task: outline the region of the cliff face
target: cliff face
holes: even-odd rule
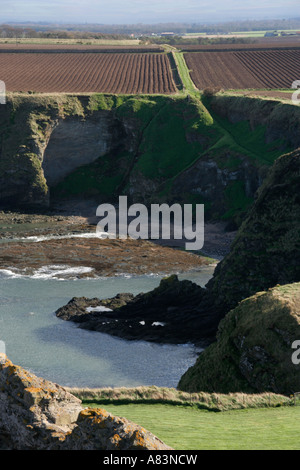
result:
[[[57,120],[53,129],[46,148],[42,157],[42,166],[48,187],[51,187],[57,184],[78,167],[89,164],[106,154],[125,144],[125,139],[129,139],[122,124],[111,112],[103,110],[96,112],[88,119],[72,117]]]
[[[280,103],[274,99],[269,100],[244,97],[220,95],[216,95],[211,100],[209,105],[211,112],[220,117],[225,119],[233,125],[243,122],[248,122],[250,129],[254,130],[262,126],[265,128],[264,138],[266,143],[272,143],[280,146],[280,142],[286,142],[290,148],[297,148],[300,146],[299,121],[299,107],[292,104],[284,103]],[[243,134],[239,137],[243,139]]]
[[[13,94],[8,96],[7,105],[0,107],[1,141],[0,172],[0,201],[15,206],[26,204],[32,204],[46,206],[50,203],[49,189],[63,179],[78,167],[89,163],[123,145],[128,146],[132,140],[118,119],[107,107],[105,100],[99,108],[93,108],[93,101],[88,97],[83,97],[79,100],[76,96],[62,95],[21,95]]]
[[[258,192],[256,200],[239,230],[230,252],[216,268],[213,278],[207,286],[218,303],[223,304],[225,310],[235,307],[239,301],[259,291],[276,285],[300,281],[300,150],[279,158]]]
[[[0,107],[0,137],[1,145],[0,168],[0,203],[9,203],[15,207],[24,204],[47,205],[56,199],[94,197],[100,202],[115,202],[120,194],[128,195],[133,202],[204,203],[207,218],[233,220],[239,225],[274,160],[298,143],[297,137],[300,126],[300,113],[298,107],[273,102],[265,107],[272,108],[272,120],[266,118],[267,111],[261,113],[263,105],[248,101],[237,103],[233,111],[232,101],[222,98],[221,104],[213,101],[207,105],[210,111],[200,102],[192,98],[155,96],[63,95],[13,94],[8,96],[7,105]],[[286,130],[286,120],[291,127],[288,133],[279,132],[280,125]],[[253,113],[257,106],[259,113]]]
[[[300,335],[300,318],[299,314],[300,300],[300,282],[271,289],[265,292],[260,292],[243,301],[222,320],[219,326],[216,342],[209,346],[199,357],[195,365],[186,372],[181,379],[178,388],[190,392],[201,391],[226,393],[233,392],[246,392],[253,393],[270,391],[288,395],[300,390],[300,365],[293,363],[292,358],[293,353],[298,353],[292,348],[294,341],[299,341]]]

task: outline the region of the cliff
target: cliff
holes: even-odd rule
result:
[[[255,100],[235,101],[218,96],[215,101],[205,103],[207,108],[197,98],[186,97],[111,95],[92,94],[88,95],[22,94],[8,94],[6,105],[0,107],[0,140],[1,144],[0,167],[0,203],[16,206],[31,205],[46,206],[59,200],[75,197],[93,197],[99,202],[115,202],[120,194],[127,194],[132,201],[148,204],[155,202],[204,203],[207,218],[233,220],[238,226],[253,201],[254,195],[275,159],[299,145],[300,112],[298,107],[274,101]]]
[[[300,335],[300,318],[299,314],[300,300],[300,282],[276,287],[267,291],[260,292],[251,297],[240,302],[238,306],[227,314],[218,327],[217,341],[201,353],[195,365],[190,368],[183,376],[178,385],[178,389],[192,392],[199,391],[228,393],[229,392],[245,392],[253,393],[269,391],[287,395],[300,391],[300,365],[292,363],[292,355],[295,351],[292,347],[294,341],[299,341]]]
[[[207,287],[218,303],[223,305],[226,311],[236,306],[239,301],[259,291],[276,285],[300,281],[300,151],[298,150],[292,153],[282,156],[275,163],[270,173],[259,190],[255,201],[238,232],[229,254],[219,263]]]

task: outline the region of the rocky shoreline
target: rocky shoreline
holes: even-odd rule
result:
[[[216,263],[216,260],[195,252],[186,252],[181,245],[168,246],[164,243],[156,243],[146,240],[134,240],[106,239],[97,237],[95,220],[91,220],[88,216],[83,216],[48,214],[34,214],[7,212],[0,212],[0,269],[12,270],[14,273],[29,276],[34,275],[39,269],[43,269],[48,266],[57,266],[77,268],[76,278],[117,276],[122,274],[139,275],[155,274],[160,275],[198,271],[205,266]],[[66,274],[62,271],[61,278]],[[80,268],[84,268],[80,273]]]
[[[9,269],[18,274],[32,275],[38,271],[47,267],[72,267],[78,269],[76,277],[80,278],[87,277],[108,277],[126,274],[134,275],[159,274],[178,273],[196,271],[212,263],[209,259],[176,249],[159,246],[147,241],[135,240],[114,240],[94,238],[77,238],[65,238],[31,242],[27,241],[0,243],[0,269]],[[65,273],[61,272],[63,278]]]

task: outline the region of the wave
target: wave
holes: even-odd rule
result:
[[[93,272],[95,270],[91,267],[79,266],[73,267],[66,265],[50,265],[46,266],[43,266],[37,269],[28,271],[30,270],[28,268],[22,269],[12,268],[0,269],[0,278],[7,279],[16,279],[20,278],[26,279],[26,278],[42,280],[59,279],[59,280],[68,279],[78,279],[81,275],[85,275]]]
[[[161,278],[163,274],[154,273],[140,274],[120,273],[116,273],[112,276],[102,276],[95,274],[94,268],[85,266],[56,265],[47,265],[36,269],[30,268],[24,268],[22,269],[13,267],[0,269],[0,279],[25,279],[48,280],[55,279],[62,280],[93,279],[110,280],[114,278],[133,279],[142,277],[145,278]],[[84,275],[84,277],[80,276]]]
[[[63,235],[51,235],[53,234],[45,235],[41,235],[24,237],[20,237],[12,238],[5,240],[6,241],[14,242],[18,241],[31,242],[36,242],[54,240],[59,240],[77,238],[83,238],[88,239],[95,238],[104,239],[108,237],[110,235],[106,232],[89,232],[85,233],[86,232],[77,234],[71,233]]]

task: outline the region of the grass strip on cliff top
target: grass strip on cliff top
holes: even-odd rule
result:
[[[129,388],[125,387],[115,388],[91,389],[70,388],[69,391],[80,399],[86,404],[90,403],[99,405],[108,403],[111,404],[145,403],[143,404],[157,403],[192,406],[201,409],[213,411],[225,411],[237,409],[273,407],[292,404],[291,399],[285,396],[272,393],[251,394],[239,393],[220,394],[203,392],[193,393],[185,392],[174,388],[151,386],[139,386],[141,387]]]

